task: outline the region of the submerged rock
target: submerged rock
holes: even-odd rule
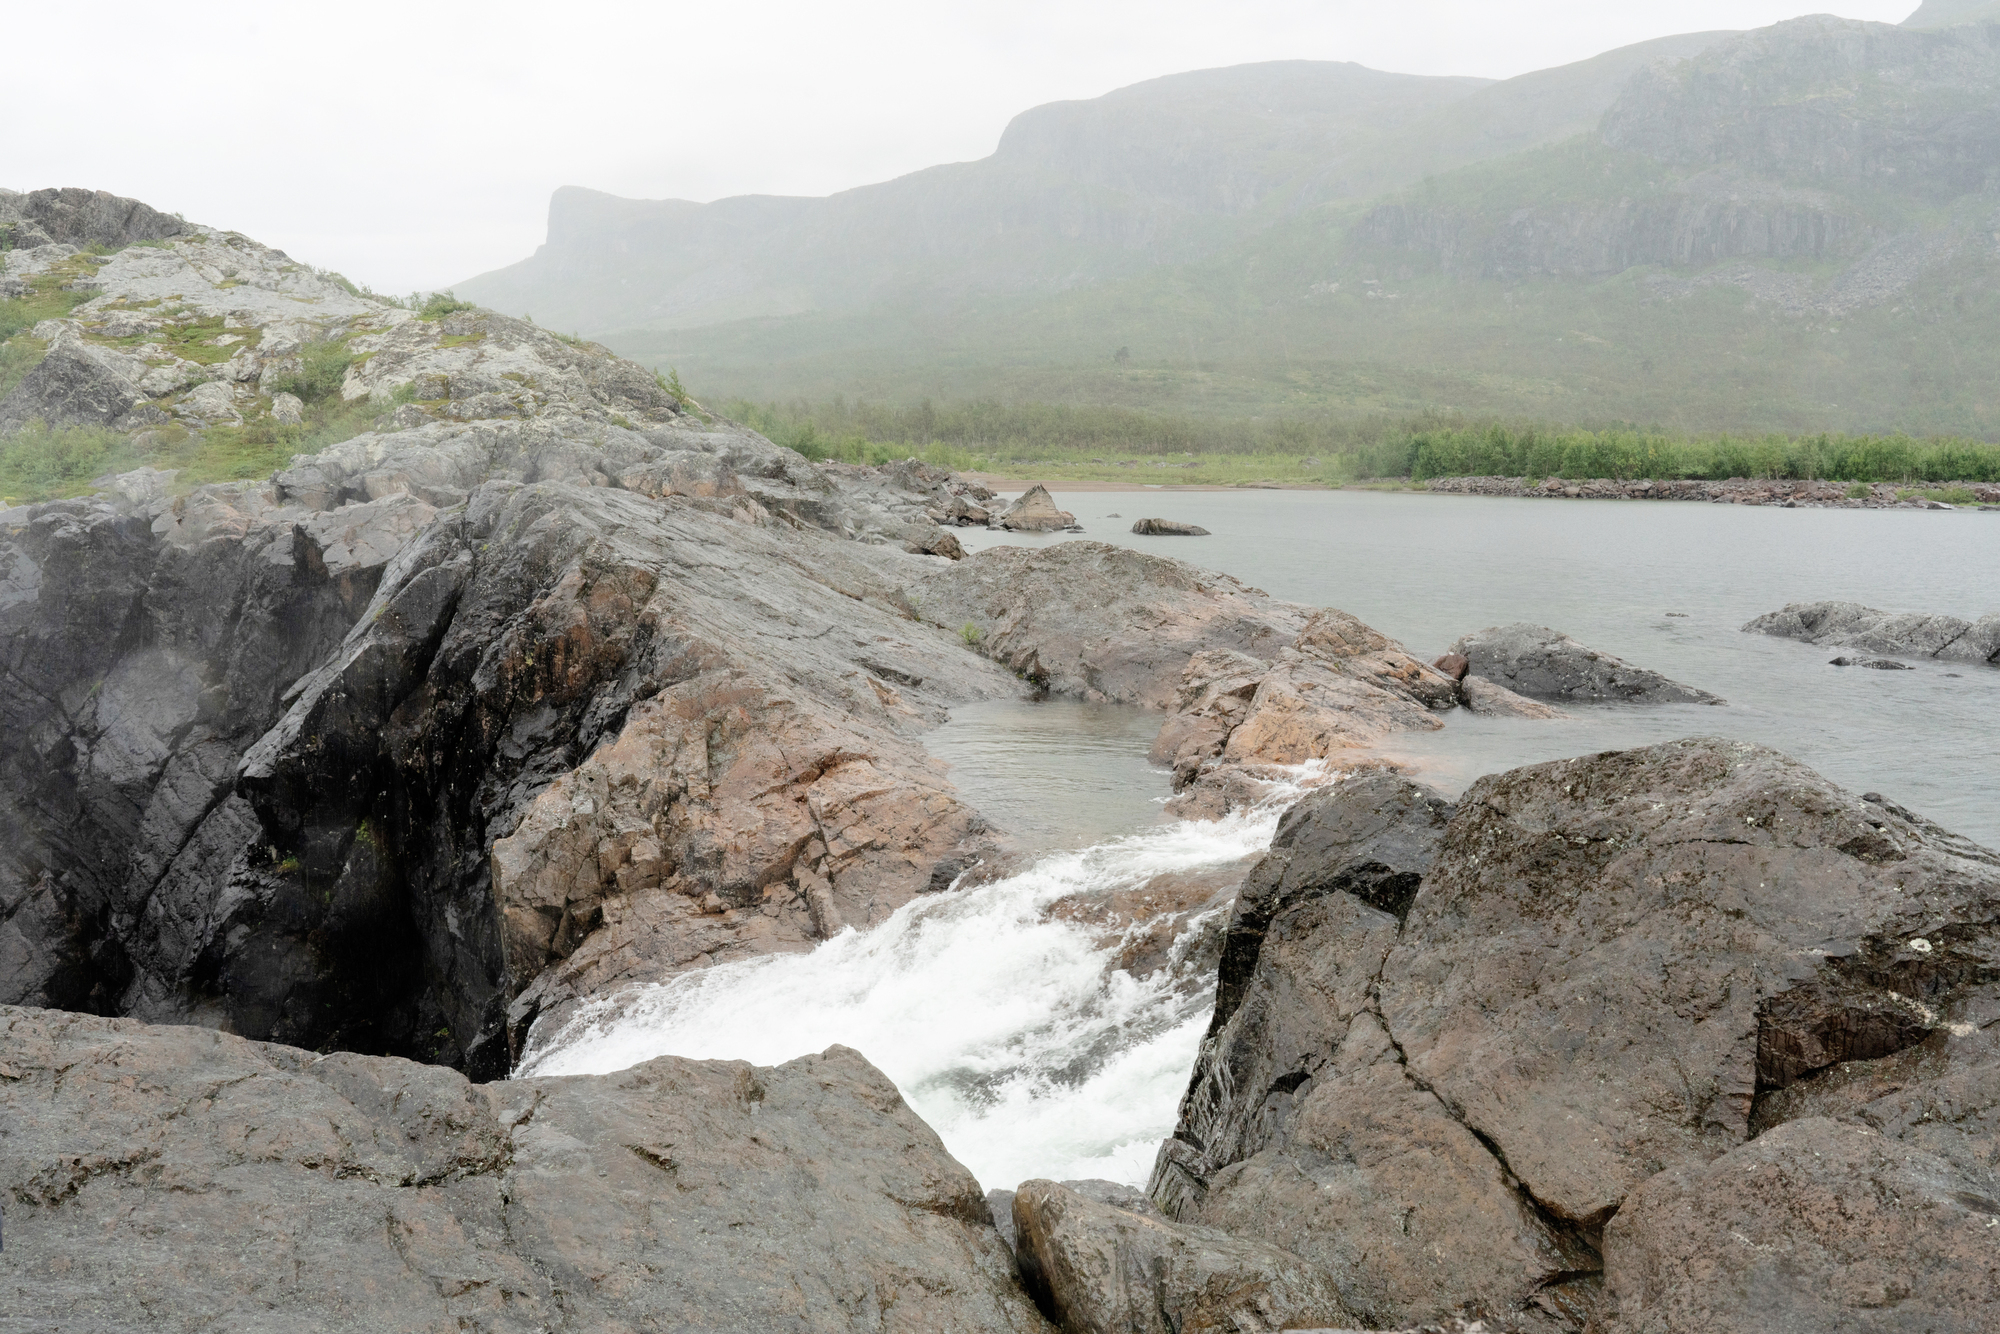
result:
[[[1209,530],[1190,523],[1154,518],[1147,518],[1136,521],[1132,527],[1131,532],[1138,535],[1202,536],[1210,535]]]
[[[1905,671],[1914,669],[1907,664],[1891,659],[1880,659],[1868,660],[1852,658],[1843,656],[1830,660],[1829,665],[1840,667],[1848,667],[1855,666],[1879,670]]]
[[[1755,618],[1742,627],[1743,631],[1799,640],[1807,643],[1856,648],[1875,653],[1960,662],[2000,662],[2000,613],[1990,614],[1975,623],[1944,615],[1889,613],[1850,602],[1828,601],[1787,605],[1783,610]]]
[[[1468,672],[1528,698],[1560,702],[1602,702],[1722,704],[1719,697],[1591,649],[1548,627],[1518,623],[1468,634],[1451,646],[1450,654],[1467,659]]]
[[[1054,1321],[1072,1334],[1222,1334],[1226,1331],[1327,1328],[1351,1323],[1328,1276],[1297,1257],[1265,1243],[1164,1219],[1141,1201],[1099,1200],[1049,1180],[1023,1182],[1013,1197],[1017,1256],[1025,1286]]]
[[[1908,1247],[1925,1247],[1952,1191],[1982,1199],[1999,1160],[1989,1048],[1953,1047],[1991,1024],[1987,962],[2000,945],[2000,857],[1887,802],[1847,795],[1781,754],[1736,742],[1695,740],[1529,767],[1475,782],[1424,863],[1423,837],[1386,856],[1375,830],[1436,827],[1394,779],[1353,780],[1315,795],[1316,821],[1343,832],[1301,869],[1297,838],[1251,876],[1239,911],[1248,918],[1266,883],[1304,882],[1273,914],[1254,952],[1232,932],[1218,985],[1217,1028],[1205,1042],[1174,1138],[1163,1147],[1150,1192],[1170,1216],[1268,1240],[1329,1271],[1349,1307],[1378,1326],[1481,1313],[1515,1328],[1577,1329],[1595,1317],[1622,1331],[1828,1327],[1827,1308],[1865,1330],[1881,1298],[1828,1278],[1841,1265],[1888,1273]],[[1830,1181],[1868,1192],[1918,1168],[1899,1148],[1793,1175],[1783,1166],[1818,1130],[1755,1148],[1777,1126],[1809,1116],[1848,1115],[1875,1100],[1830,1072],[1901,1061],[1918,1047],[1937,1051],[1936,1089],[1880,1108],[1879,1127],[1942,1161],[1927,1189],[1859,1230],[1829,1216],[1780,1241],[1788,1209],[1810,1214]],[[1925,1276],[1962,1303],[1995,1280],[1991,1262],[1949,1247],[1927,1249]],[[1774,1252],[1729,1244],[1729,1209],[1703,1202],[1728,1179],[1765,1200],[1744,1214]],[[1715,1161],[1749,1143],[1778,1173],[1728,1178]],[[1761,1324],[1792,1294],[1814,1320]],[[1916,1107],[1960,1108],[1926,1126]],[[1379,884],[1417,882],[1385,903]],[[1873,1086],[1893,1098],[1904,1085],[1893,1077]],[[1385,868],[1359,882],[1355,863]]]
[[[259,1326],[535,1331],[549,1329],[972,1331],[1037,1334],[1048,1328],[1022,1291],[975,1182],[875,1068],[843,1046],[774,1067],[662,1057],[613,1075],[472,1084],[453,1071],[402,1061],[265,1045],[214,1032],[0,1006],[0,1193],[8,1208],[0,1300],[22,1328],[187,1330]]]

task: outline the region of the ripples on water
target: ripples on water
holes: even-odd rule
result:
[[[1909,673],[1830,668],[1831,650],[1739,633],[1742,622],[1790,602],[1833,598],[1973,618],[2000,606],[2000,515],[1780,510],[1689,504],[1511,500],[1355,493],[1057,493],[1096,538],[1199,562],[1294,601],[1345,608],[1428,657],[1468,630],[1521,619],[1554,626],[1590,645],[1728,697],[1728,707],[1588,708],[1559,724],[1450,714],[1443,731],[1397,738],[1396,749],[1447,790],[1518,764],[1711,732],[1776,745],[1853,790],[1878,790],[1985,843],[2000,843],[2000,793],[1991,730],[2000,709],[2000,669],[1924,664]],[[532,1047],[521,1074],[605,1073],[662,1054],[778,1063],[840,1042],[863,1051],[989,1188],[1037,1176],[1100,1176],[1142,1185],[1159,1139],[1169,1132],[1210,1008],[1213,977],[1167,967],[1139,977],[1121,967],[1118,933],[1050,911],[1067,901],[1104,901],[1168,874],[1240,870],[1267,847],[1284,800],[1212,825],[1161,821],[1167,777],[1143,761],[1160,715],[1084,703],[1006,701],[964,709],[929,739],[967,800],[1042,858],[1004,881],[911,903],[868,934],[847,933],[809,953],[730,964],[608,997]],[[1126,531],[1135,517],[1183,518],[1213,530],[1211,539],[1136,538]],[[967,547],[1069,540],[964,532]],[[1189,921],[1184,948],[1205,925]]]

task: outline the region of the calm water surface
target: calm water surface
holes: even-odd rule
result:
[[[1299,491],[1058,493],[1094,539],[1179,558],[1238,577],[1281,598],[1347,610],[1428,658],[1468,631],[1519,620],[1552,626],[1590,645],[1726,697],[1727,707],[1589,707],[1568,723],[1448,716],[1443,732],[1398,739],[1395,749],[1424,763],[1431,780],[1453,791],[1481,774],[1536,761],[1698,734],[1720,734],[1779,747],[1855,791],[1878,791],[1987,844],[2000,844],[2000,669],[1918,662],[1912,672],[1832,668],[1840,651],[1740,632],[1746,620],[1791,602],[1842,598],[1889,610],[1943,612],[1971,619],[2000,608],[2000,513],[1794,510],[1687,503],[1518,500],[1380,493]],[[955,778],[974,800],[1029,805],[1027,751],[996,765],[989,751],[986,769]],[[1087,748],[1046,751],[1070,792],[1131,781],[1129,769],[1096,768],[1108,724],[1099,723]],[[1180,518],[1211,529],[1209,538],[1134,537],[1128,528],[1138,517]],[[1024,535],[958,530],[968,549],[1077,540],[1074,534]],[[940,744],[978,750],[973,732],[1042,706],[999,705]],[[1110,813],[1118,803],[1100,794],[1095,808]]]

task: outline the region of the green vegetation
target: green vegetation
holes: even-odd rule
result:
[[[354,359],[347,351],[345,340],[334,339],[309,342],[300,349],[300,368],[275,384],[273,389],[294,394],[307,404],[321,403],[337,394]]]
[[[902,407],[835,400],[829,403],[731,404],[724,412],[808,457],[871,465],[912,457],[959,470],[1018,472],[1028,468],[1049,479],[1252,485],[1334,485],[1363,481],[1468,476],[1720,480],[1737,477],[1903,483],[2000,481],[2000,445],[1970,440],[1877,436],[1697,435],[1620,425],[1588,430],[1485,422],[1437,414],[1301,419],[1180,416],[1119,407],[983,402]]]
[[[960,632],[963,642],[970,647],[975,647],[982,642],[985,637],[985,632],[972,622],[968,621],[964,624]]]
[[[430,293],[419,302],[420,294],[413,294],[410,300],[410,306],[417,311],[418,318],[427,321],[435,321],[455,313],[478,309],[475,303],[458,300],[451,291]]]
[[[57,428],[35,421],[16,434],[0,438],[0,503],[19,504],[87,493],[94,478],[143,466],[179,470],[175,488],[184,491],[204,483],[256,479],[289,466],[294,455],[312,453],[369,430],[386,405],[365,399],[350,403],[335,396],[308,406],[302,424],[286,428],[264,418],[239,426],[215,426],[194,434],[178,422],[132,437],[102,428],[78,427]]]

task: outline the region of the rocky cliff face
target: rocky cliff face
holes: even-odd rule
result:
[[[1587,143],[1532,156],[1477,182],[1472,198],[1450,198],[1450,186],[1378,207],[1356,229],[1362,245],[1419,254],[1456,278],[1517,280],[1533,276],[1591,277],[1648,265],[1699,269],[1732,260],[1836,261],[1850,268],[1821,299],[1844,309],[1884,298],[1981,239],[1985,209],[1974,205],[2000,169],[2000,43],[1978,23],[1923,31],[1818,16],[1775,25],[1716,43],[1688,60],[1647,65],[1632,76]],[[1931,211],[1958,199],[1968,202],[1961,216],[1938,220]]]

